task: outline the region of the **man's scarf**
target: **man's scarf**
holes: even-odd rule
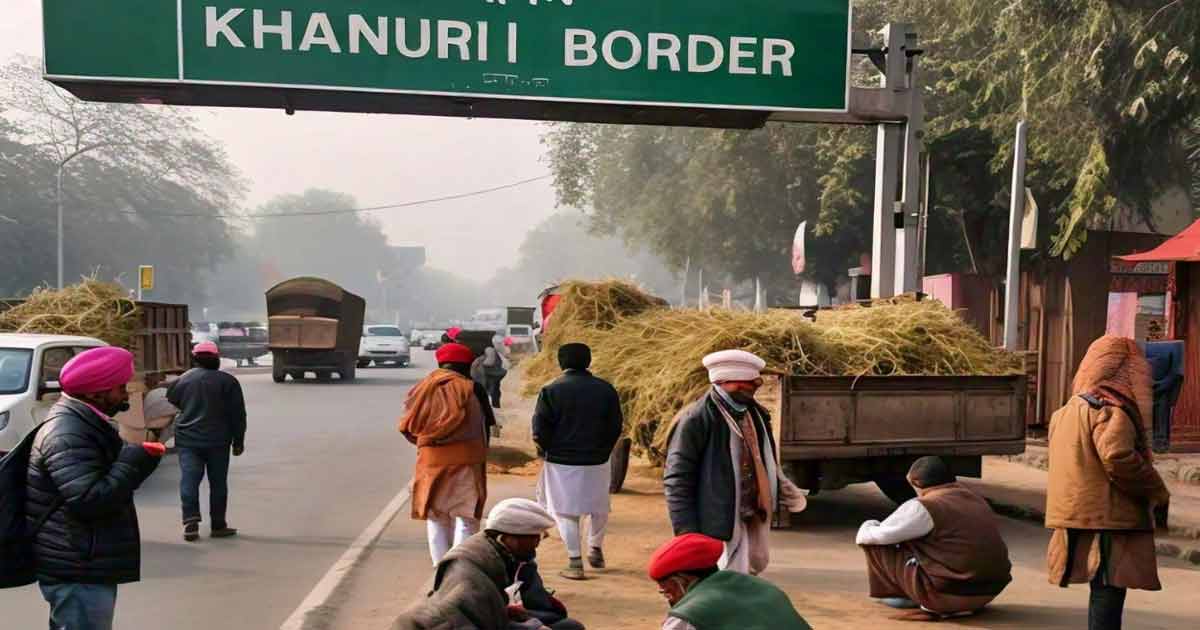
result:
[[[467,419],[470,399],[474,394],[474,385],[471,380],[454,371],[443,369],[437,369],[410,390],[405,403],[406,411],[399,424],[399,430],[411,442],[419,446],[435,445],[456,433]]]

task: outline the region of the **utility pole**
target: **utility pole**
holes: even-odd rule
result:
[[[57,171],[56,199],[57,211],[57,288],[61,291],[64,287],[64,222],[63,199],[63,177],[66,160],[59,163]]]
[[[896,208],[898,181],[897,172],[901,157],[901,127],[893,123],[882,123],[877,126],[876,164],[872,236],[872,278],[871,297],[875,299],[894,296],[896,270]],[[903,49],[906,39],[905,34],[909,29],[906,25],[891,23],[882,30],[886,53],[882,73],[882,86],[896,96],[901,96],[906,87],[906,56]]]
[[[1018,313],[1020,286],[1019,270],[1020,264],[1020,239],[1021,227],[1024,214],[1027,134],[1027,123],[1023,119],[1017,126],[1014,153],[1014,164],[1011,197],[1010,220],[1006,282],[1005,291],[1005,308],[1004,349],[1011,351],[1017,351],[1019,326]]]
[[[903,163],[901,169],[901,198],[896,228],[897,250],[897,265],[895,279],[895,294],[915,293],[920,288],[919,263],[919,228],[921,180],[922,170],[920,165],[924,132],[924,113],[923,96],[919,86],[918,68],[919,56],[909,53],[917,50],[917,34],[905,25],[902,32],[904,46],[899,57],[905,68],[904,78],[908,101],[908,117],[904,129]],[[889,61],[892,56],[889,43]]]

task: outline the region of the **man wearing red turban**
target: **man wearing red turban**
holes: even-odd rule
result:
[[[156,468],[165,449],[161,443],[124,444],[110,417],[129,408],[126,385],[134,374],[133,356],[123,349],[106,347],[86,351],[69,360],[60,372],[60,385],[65,395],[50,409],[46,422],[38,428],[30,453],[25,510],[30,522],[42,523],[32,534],[35,574],[44,598],[50,605],[50,628],[111,630],[118,585],[140,580],[140,538],[132,494]]]
[[[662,630],[812,630],[797,612],[786,593],[766,580],[731,570],[719,570],[717,565],[725,551],[725,543],[701,534],[680,535],[661,546],[651,557],[648,569],[648,576],[658,583],[660,592],[671,606]]]
[[[405,401],[405,412],[398,430],[419,449],[411,489],[412,519],[426,521],[432,564],[437,565],[451,548],[477,532],[487,495],[486,476],[486,453],[490,429],[495,423],[485,390],[470,378],[469,371],[475,356],[469,347],[450,342],[437,350],[436,357],[439,367],[411,389]]]

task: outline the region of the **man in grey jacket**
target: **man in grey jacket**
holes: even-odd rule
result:
[[[236,536],[237,530],[228,526],[226,515],[228,499],[228,476],[230,455],[239,456],[243,453],[246,428],[246,411],[242,389],[234,376],[220,370],[219,350],[215,344],[206,342],[197,345],[193,352],[199,367],[192,369],[169,386],[167,397],[169,402],[180,409],[176,419],[176,441],[181,471],[181,493],[184,539],[190,543],[198,540],[201,519],[199,497],[200,483],[207,474],[210,491],[211,534],[214,539]]]
[[[549,513],[536,502],[526,499],[515,498],[501,501],[489,513],[484,531],[473,536],[447,553],[437,566],[423,597],[398,617],[391,630],[432,630],[446,628],[461,630],[507,630],[514,628],[544,629],[544,624],[523,611],[510,609],[510,592],[515,590],[516,575],[523,565],[533,560],[544,533],[555,525]]]
[[[769,562],[768,531],[778,502],[792,513],[803,511],[806,501],[803,491],[795,487],[778,469],[776,457],[777,449],[768,412],[753,399],[763,382],[761,374],[766,365],[758,356],[739,350],[728,350],[707,355],[703,361],[713,386],[701,399],[681,412],[671,432],[664,471],[664,491],[671,522],[676,535],[699,533],[724,542],[725,550],[718,568],[756,575],[765,570]]]

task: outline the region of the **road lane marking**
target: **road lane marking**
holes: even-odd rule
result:
[[[342,583],[346,580],[402,509],[410,501],[410,491],[406,488],[395,496],[383,510],[332,566],[297,608],[280,627],[280,630],[311,630],[312,626],[306,625],[311,613],[324,608]],[[315,621],[319,615],[312,615]]]

